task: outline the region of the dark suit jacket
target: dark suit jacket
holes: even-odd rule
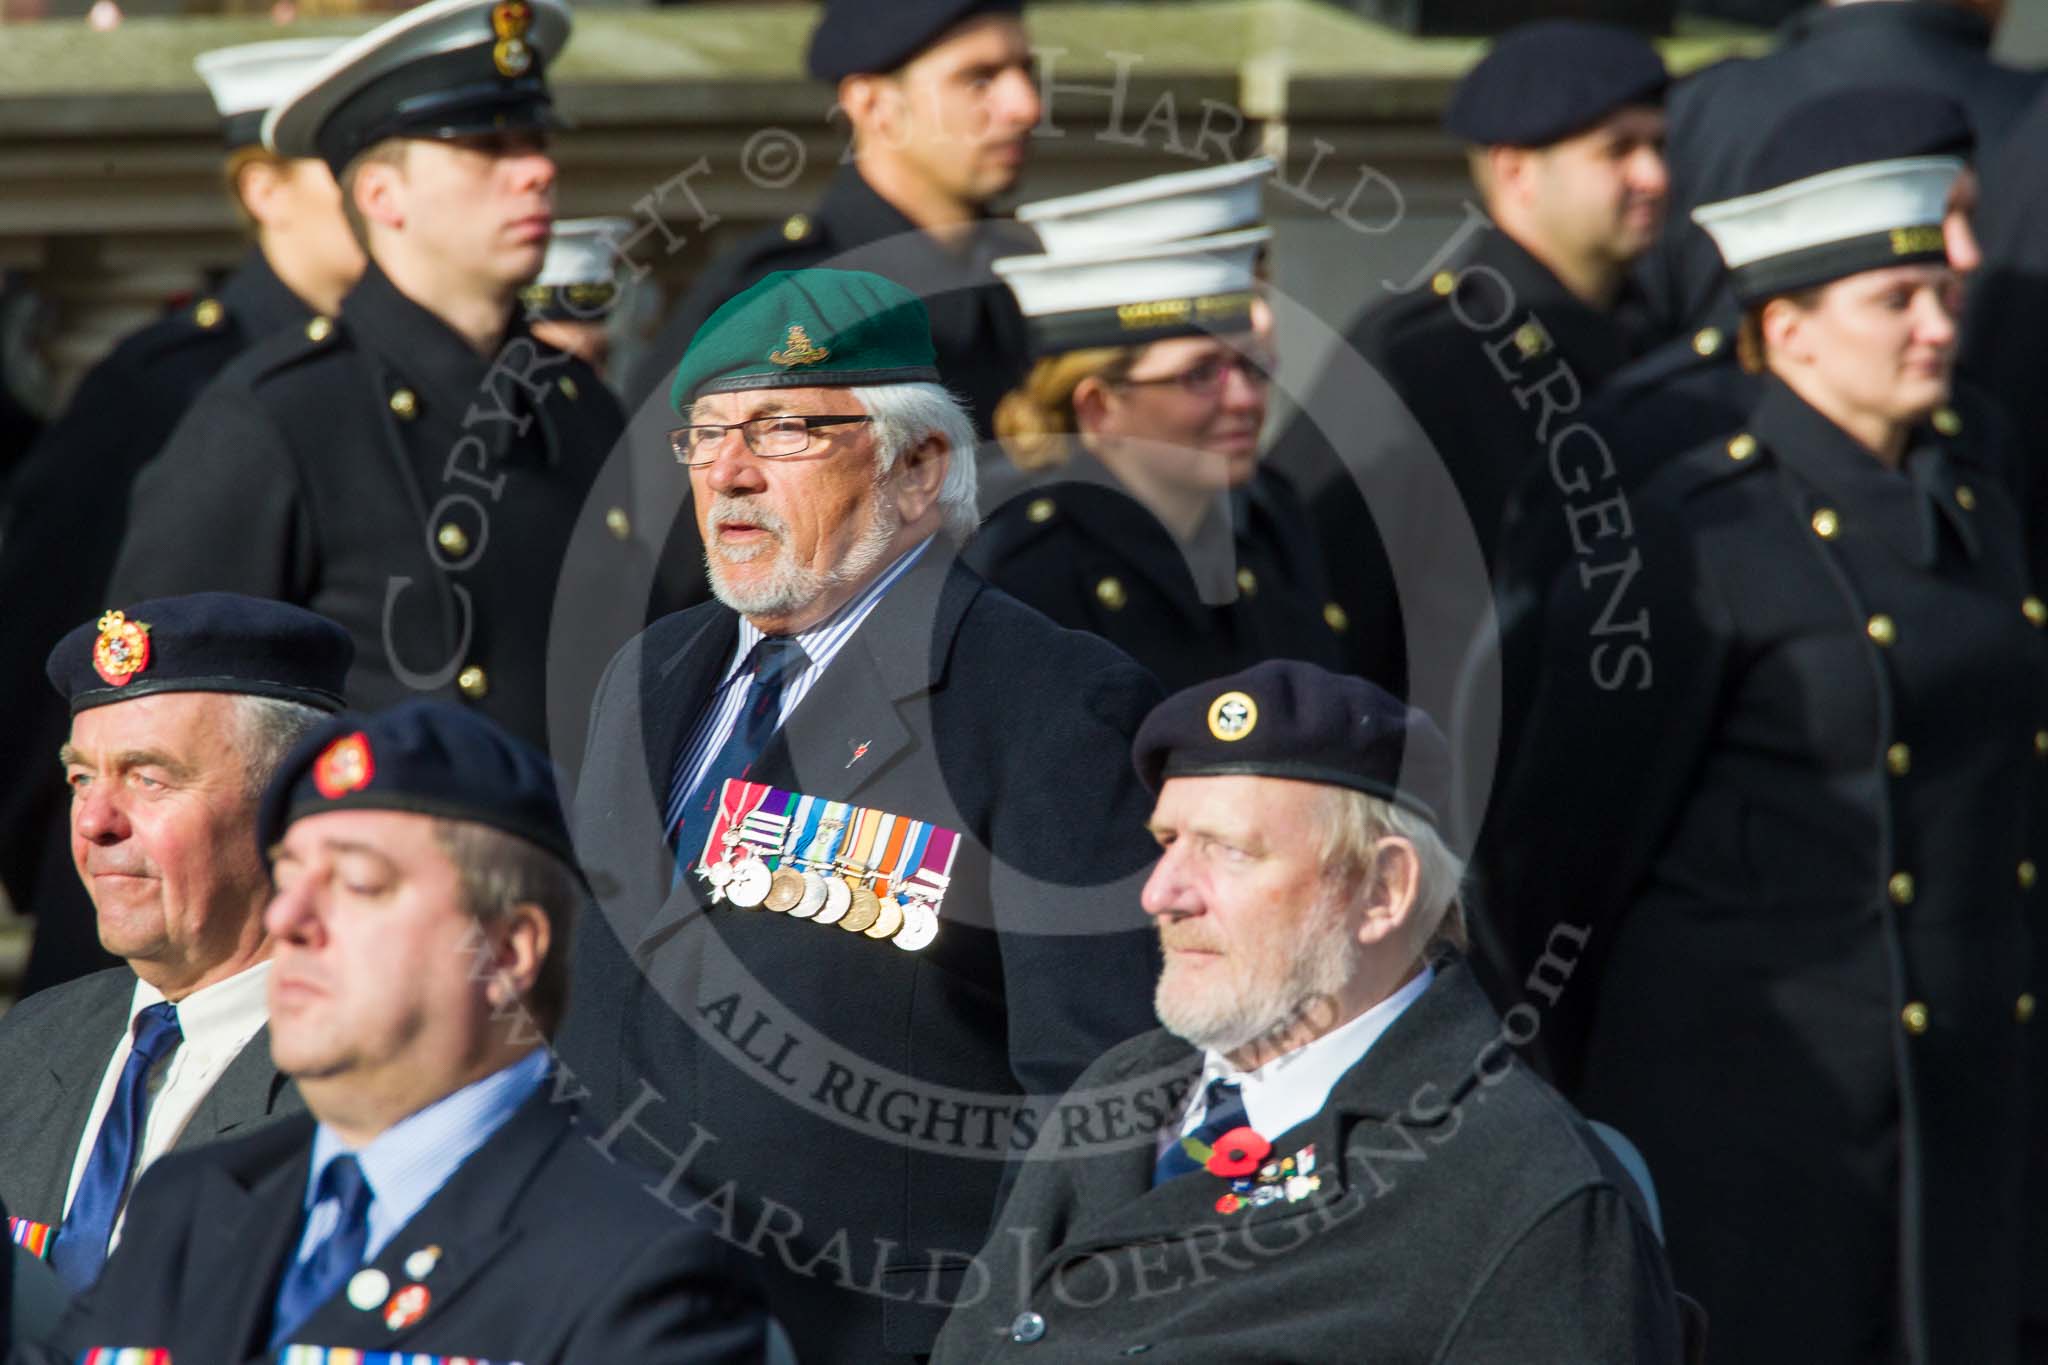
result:
[[[40,992],[0,1017],[0,1090],[8,1099],[0,1108],[0,1196],[14,1216],[56,1227],[62,1223],[67,1185],[84,1128],[107,1065],[122,1036],[135,982],[134,974],[124,965]],[[295,1086],[271,1064],[267,1027],[256,1034],[216,1082],[173,1146],[178,1152],[244,1132],[304,1109]],[[132,1208],[125,1228],[137,1227]]]
[[[304,1345],[462,1355],[539,1365],[628,1360],[705,1365],[760,1361],[765,1322],[750,1271],[735,1252],[660,1206],[641,1189],[645,1177],[606,1160],[544,1089],[477,1150],[371,1262],[395,1290],[415,1280],[403,1266],[413,1251],[437,1245],[444,1254],[423,1280],[431,1299],[423,1317],[393,1331],[380,1312],[358,1310],[342,1292],[316,1310],[292,1337]],[[305,1115],[254,1136],[163,1161],[137,1186],[131,1225],[99,1281],[60,1322],[54,1343],[68,1360],[95,1346],[162,1346],[178,1361],[237,1362],[263,1358],[279,1277],[300,1236],[314,1120]]]
[[[1434,982],[1338,1082],[1321,1113],[1272,1140],[1274,1163],[1314,1146],[1320,1188],[1302,1198],[1220,1212],[1230,1182],[1202,1171],[1152,1187],[1155,1136],[1140,1122],[1133,1137],[1091,1153],[1050,1132],[1020,1178],[982,1259],[984,1296],[954,1313],[933,1359],[946,1365],[1003,1359],[1102,1360],[1138,1354],[1183,1365],[1444,1364],[1641,1365],[1678,1360],[1681,1328],[1669,1271],[1626,1177],[1565,1101],[1515,1061],[1500,1021],[1461,963],[1443,963]],[[1171,1127],[1179,1109],[1137,1104],[1177,1078],[1181,1095],[1200,1071],[1200,1053],[1158,1030],[1108,1053],[1065,1101],[1105,1115],[1115,1096],[1129,1101],[1120,1113],[1159,1112]]]
[[[1005,1160],[1029,1146],[1034,1115],[1018,1113],[1029,1097],[1058,1095],[1100,1051],[1147,1026],[1157,954],[1137,903],[1137,877],[1154,853],[1142,826],[1150,805],[1129,764],[1130,737],[1157,696],[1156,683],[1105,642],[1055,626],[954,563],[941,538],[875,607],[749,774],[752,780],[937,822],[964,835],[935,943],[920,953],[776,913],[711,906],[693,872],[675,887],[661,810],[674,760],[731,657],[738,617],[716,603],[660,621],[612,663],[600,692],[575,819],[579,851],[604,911],[583,916],[561,1052],[591,1088],[594,1125],[619,1125],[621,1150],[644,1164],[680,1171],[679,1204],[703,1197],[766,1264],[771,1304],[805,1360],[865,1362],[928,1352],[953,1288],[994,1214]]]

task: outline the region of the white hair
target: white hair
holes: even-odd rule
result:
[[[971,419],[963,403],[938,383],[916,382],[851,388],[851,392],[871,417],[879,475],[885,475],[901,455],[934,434],[942,438],[950,453],[948,469],[937,498],[944,530],[955,542],[964,542],[978,526],[976,462],[977,440]]]
[[[255,694],[229,694],[240,731],[240,747],[245,766],[245,788],[253,799],[261,796],[280,764],[299,739],[329,718],[327,713],[309,705]]]
[[[1466,866],[1428,819],[1405,807],[1352,789],[1332,788],[1325,818],[1323,855],[1326,867],[1344,876],[1369,869],[1373,844],[1385,837],[1404,839],[1414,849],[1418,867],[1418,881],[1411,921],[1417,928],[1420,953],[1428,957],[1444,947],[1467,951],[1469,940],[1461,898]]]

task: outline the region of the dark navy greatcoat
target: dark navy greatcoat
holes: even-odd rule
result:
[[[1629,499],[1630,517],[1599,521],[1553,583],[1542,629],[1537,692],[1495,828],[1491,908],[1531,976],[1563,990],[1541,1042],[1571,1096],[1638,1142],[1659,1184],[1677,1283],[1707,1308],[1713,1361],[2009,1361],[2021,1307],[2022,1164],[2039,974],[2041,783],[2048,770],[2048,614],[2029,582],[2018,513],[1988,450],[1952,414],[1917,432],[1896,473],[1772,378],[1742,432],[1680,456]]]
[[[528,742],[549,744],[549,717],[581,717],[602,659],[630,634],[646,605],[623,590],[646,561],[633,539],[626,462],[606,463],[623,428],[617,403],[588,365],[531,339],[516,316],[494,358],[481,355],[437,317],[401,293],[373,263],[334,321],[321,320],[255,348],[211,385],[137,482],[112,592],[121,601],[203,590],[231,590],[293,602],[325,614],[351,631],[357,651],[347,699],[372,708],[423,694],[470,703]],[[564,610],[579,626],[574,643],[554,637]],[[567,556],[572,533],[585,537],[581,553]],[[581,725],[557,726],[572,745]]]

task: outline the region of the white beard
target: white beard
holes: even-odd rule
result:
[[[1202,991],[1177,982],[1175,968],[1170,957],[1155,992],[1155,1014],[1169,1031],[1198,1048],[1228,1054],[1261,1037],[1279,1039],[1302,1017],[1329,1008],[1354,976],[1356,947],[1342,932],[1343,916],[1335,890],[1321,898],[1302,932],[1280,962],[1224,959],[1229,970]]]
[[[796,563],[789,548],[787,523],[748,500],[716,494],[707,519],[712,526],[727,516],[751,521],[771,537],[773,542],[734,551],[705,544],[705,563],[711,590],[722,604],[744,616],[780,617],[798,613],[831,588],[864,580],[881,562],[901,525],[896,506],[877,489],[868,524],[835,567],[821,571]],[[748,563],[766,554],[775,556],[767,574],[747,583],[731,582],[724,573],[725,563]]]

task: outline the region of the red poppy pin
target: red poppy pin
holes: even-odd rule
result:
[[[431,1300],[431,1294],[425,1285],[416,1283],[408,1285],[394,1293],[385,1305],[383,1316],[388,1328],[393,1331],[400,1330],[416,1322],[425,1315]]]

